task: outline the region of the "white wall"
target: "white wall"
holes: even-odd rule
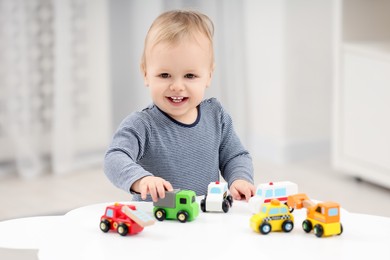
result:
[[[246,54],[249,58],[246,65],[247,71],[247,80],[249,88],[249,96],[251,124],[250,126],[251,132],[250,138],[252,146],[251,149],[255,156],[270,159],[276,161],[280,161],[278,158],[282,157],[281,150],[284,144],[286,119],[285,108],[285,87],[284,63],[286,58],[285,53],[284,44],[286,36],[284,32],[284,8],[283,1],[278,0],[276,1],[247,1],[245,7],[246,19],[246,24],[245,28],[247,37],[246,44]]]
[[[331,70],[331,33],[332,19],[331,10],[332,2],[320,0],[298,0],[256,1],[246,1],[246,14],[247,56],[248,83],[250,87],[250,99],[252,115],[250,120],[252,129],[250,145],[254,156],[282,163],[329,152],[331,87],[332,79]]]
[[[123,118],[127,116],[130,112],[141,109],[151,102],[148,90],[144,85],[139,65],[143,48],[144,39],[151,23],[161,11],[162,6],[160,1],[139,1],[116,0],[110,2],[110,16],[111,64],[112,86],[112,105],[113,113],[112,118],[114,131]],[[140,12],[140,10],[147,10],[147,12]]]
[[[329,151],[331,112],[332,66],[332,10],[332,1],[312,0],[295,0],[293,1],[286,1],[286,31],[287,39],[285,43],[286,53],[286,110],[287,114],[286,118],[287,149],[287,160],[292,159],[292,160],[311,155],[320,152]]]

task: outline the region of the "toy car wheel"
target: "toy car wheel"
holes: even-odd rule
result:
[[[165,220],[166,216],[166,213],[164,209],[157,209],[154,214],[157,220],[161,221]]]
[[[314,226],[314,234],[318,237],[322,237],[324,233],[323,227],[321,225],[317,224]]]
[[[108,220],[104,219],[102,221],[101,219],[100,225],[100,229],[104,232],[108,232],[110,229],[110,222]]]
[[[341,223],[340,224],[340,233],[337,235],[341,235],[343,232],[343,227]]]
[[[229,194],[228,196],[227,194],[227,199],[230,205],[230,207],[232,207],[233,201],[233,197]]]
[[[122,236],[126,236],[128,233],[128,226],[126,224],[122,223],[118,225],[117,232]]]
[[[308,220],[304,220],[302,224],[302,226],[303,230],[307,233],[311,232],[312,228],[312,223]]]
[[[206,197],[200,201],[200,206],[202,211],[205,212],[206,212],[206,207],[205,203],[206,205],[205,201]]]
[[[270,233],[272,228],[271,229],[271,225],[267,222],[265,222],[261,224],[259,228],[260,233],[265,234],[263,235]]]
[[[228,212],[230,207],[230,202],[229,204],[228,200],[224,200],[222,203],[222,208],[223,212],[227,213]]]
[[[294,226],[294,224],[291,220],[287,220],[283,222],[282,226],[282,230],[285,232],[291,232],[289,231],[293,230]]]
[[[189,216],[187,212],[185,211],[179,211],[177,214],[177,218],[180,222],[185,223],[188,219]]]

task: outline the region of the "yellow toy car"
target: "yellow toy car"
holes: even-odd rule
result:
[[[256,232],[263,234],[267,234],[272,231],[279,231],[290,232],[294,227],[294,216],[290,212],[288,206],[278,200],[274,199],[267,203],[263,203],[260,212],[253,215],[250,219],[250,227]]]

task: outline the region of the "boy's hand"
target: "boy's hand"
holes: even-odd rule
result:
[[[136,191],[140,192],[142,200],[146,200],[147,194],[150,194],[154,202],[158,201],[159,198],[164,198],[165,196],[165,191],[172,191],[173,189],[172,185],[167,181],[162,178],[153,176],[147,176],[138,180],[133,184],[132,188],[135,192]]]
[[[235,200],[240,200],[245,199],[247,202],[255,193],[255,186],[249,182],[244,180],[235,180],[232,184],[229,190],[232,196]]]

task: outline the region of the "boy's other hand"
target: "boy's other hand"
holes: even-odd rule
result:
[[[247,202],[255,193],[255,186],[249,182],[245,180],[235,180],[232,184],[229,190],[232,196],[235,200],[241,200],[245,199]]]

